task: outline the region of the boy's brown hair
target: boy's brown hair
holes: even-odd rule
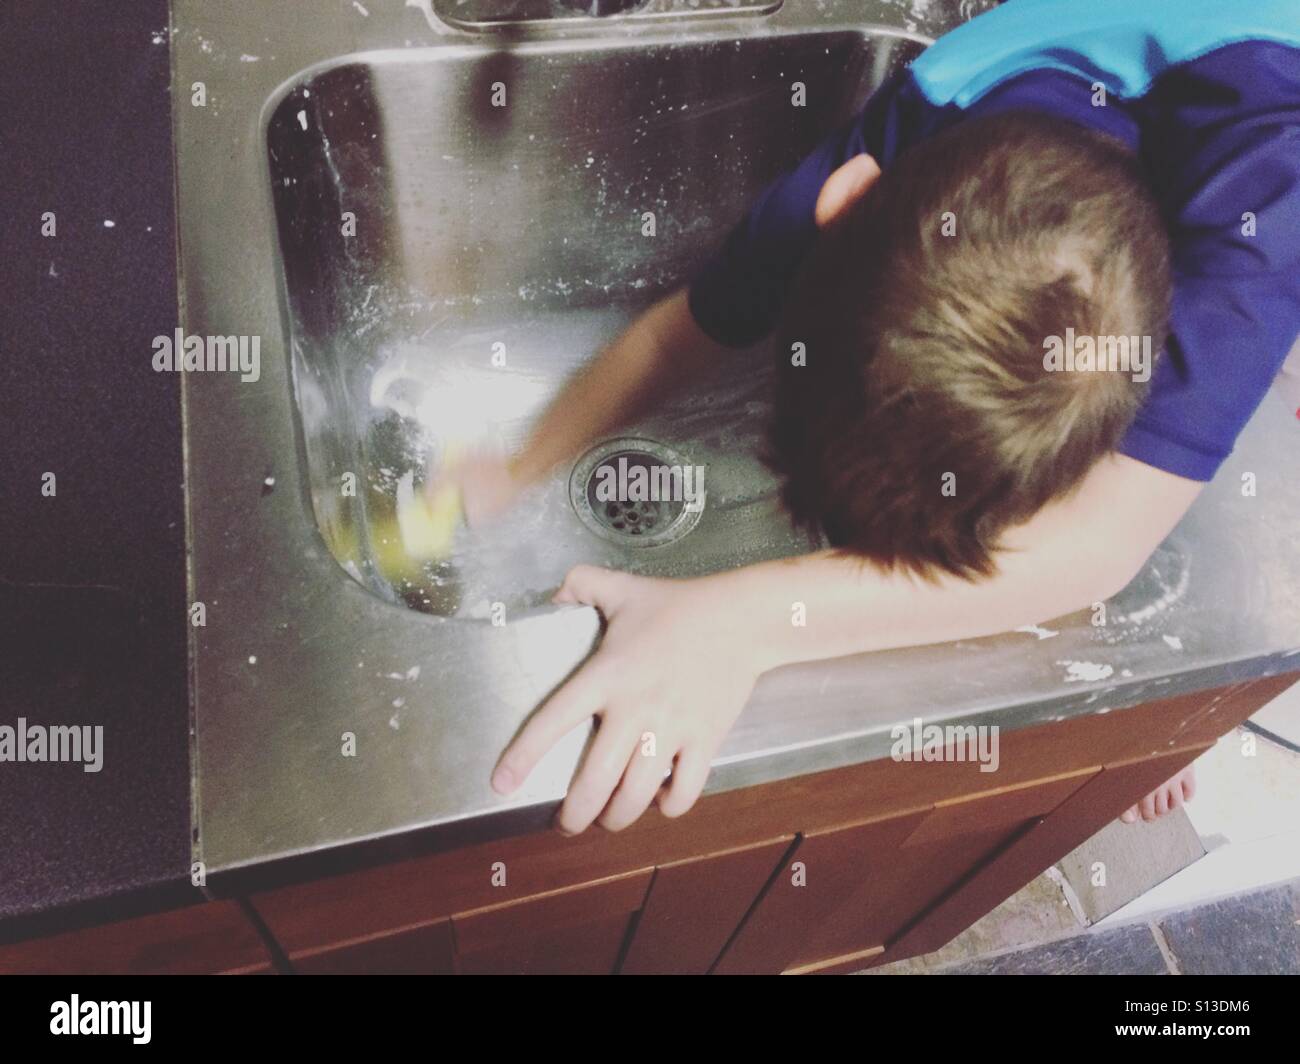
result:
[[[1080,127],[1027,112],[964,122],[903,153],[858,203],[821,233],[789,296],[777,334],[777,395],[769,459],[786,478],[782,497],[798,522],[821,526],[833,545],[883,566],[933,577],[939,570],[968,578],[993,573],[1000,534],[1074,489],[1096,460],[1116,447],[1135,415],[1146,389],[1125,372],[1051,372],[1044,368],[1045,340],[1054,336],[1149,336],[1153,353],[1165,342],[1171,288],[1166,229],[1139,163],[1120,143]],[[804,345],[806,365],[792,364],[796,344]]]

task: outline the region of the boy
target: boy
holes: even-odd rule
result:
[[[1245,8],[1210,0],[1012,1],[947,35],[879,89],[860,115],[770,188],[688,287],[652,307],[575,379],[541,419],[525,452],[508,461],[477,460],[458,471],[471,523],[503,509],[521,487],[641,413],[722,348],[747,345],[775,330],[779,377],[772,455],[795,519],[821,524],[836,549],[689,580],[650,579],[581,565],[569,574],[555,601],[597,606],[608,625],[598,652],[532,718],[496,765],[492,786],[508,794],[562,735],[594,715],[601,724],[557,818],[560,831],[626,827],[654,800],[668,817],[683,814],[699,796],[715,753],[762,672],[792,662],[988,635],[1075,611],[1123,589],[1213,476],[1300,332],[1300,19],[1291,0],[1261,0]],[[1148,816],[1190,797],[1178,777],[1143,803]],[[1078,338],[1086,337],[1094,355],[1077,363],[1044,354]],[[656,734],[657,756],[639,755],[642,733]],[[806,627],[789,624],[794,601],[806,604]],[[791,364],[792,344],[804,344],[807,364]],[[1152,372],[1142,352],[1163,352]]]

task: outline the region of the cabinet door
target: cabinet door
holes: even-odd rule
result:
[[[643,904],[654,870],[647,869],[453,916],[451,922],[455,940],[457,970],[465,974],[614,974],[633,920]]]
[[[792,959],[795,967],[814,965],[823,968],[825,959],[884,946],[920,914],[950,892],[966,876],[1019,837],[1039,817],[1056,808],[1096,773],[1092,769],[1081,773],[938,804],[920,822],[891,857],[884,874],[861,880],[837,910],[828,914]]]
[[[823,921],[840,910],[862,882],[885,878],[893,855],[926,814],[926,810],[909,814],[810,834],[801,839],[721,957],[714,970],[719,974],[775,974],[790,966]],[[845,953],[874,944],[854,942],[832,952]]]
[[[1087,772],[984,793],[901,816],[815,833],[803,837],[793,855],[791,872],[775,879],[717,966],[719,973],[786,971],[794,974],[867,963],[882,951],[892,937],[987,859],[1012,842],[1038,816],[1058,806],[1093,774]]]
[[[624,974],[706,974],[794,842],[792,835],[758,845],[667,864],[656,869],[650,890],[620,971]]]
[[[1155,758],[1109,766],[1097,773],[1053,811],[1038,819],[1012,844],[979,869],[972,877],[906,928],[874,962],[884,963],[937,950],[1123,812],[1128,806],[1183,768],[1209,747],[1205,745],[1181,750]]]

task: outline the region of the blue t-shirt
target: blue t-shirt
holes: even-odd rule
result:
[[[875,92],[860,114],[769,187],[691,283],[690,308],[702,330],[730,347],[754,343],[775,327],[784,294],[816,236],[813,210],[823,182],[840,164],[865,151],[886,168],[903,150],[963,119],[1014,111],[1039,111],[1110,134],[1139,154],[1169,225],[1174,286],[1169,338],[1143,407],[1120,447],[1121,452],[1155,467],[1195,480],[1211,479],[1263,397],[1300,332],[1300,0],[1088,0],[1013,0],[944,36]]]

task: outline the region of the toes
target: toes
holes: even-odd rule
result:
[[[1155,792],[1144,797],[1140,804],[1141,815],[1144,821],[1154,821],[1157,816],[1155,809]]]

